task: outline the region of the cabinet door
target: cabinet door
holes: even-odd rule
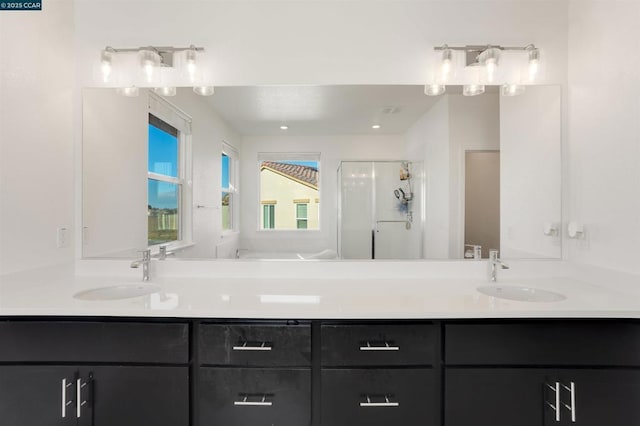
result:
[[[80,398],[81,402],[79,426],[138,426],[142,425],[165,426],[189,426],[189,376],[188,367],[96,366],[80,368],[81,387]]]
[[[75,399],[75,380],[73,367],[49,366],[0,366],[0,424],[8,426],[76,426]]]
[[[577,370],[570,372],[563,372],[562,378],[563,389],[562,394],[562,413],[563,425],[590,426],[627,426],[640,424],[640,370],[615,370],[600,369],[596,370]],[[571,412],[572,407],[576,412]],[[573,399],[571,393],[573,387]]]
[[[531,426],[558,425],[557,416],[556,386],[560,389],[559,375],[557,371],[521,368],[447,368],[445,372],[445,426]]]

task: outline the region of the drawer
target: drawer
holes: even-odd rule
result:
[[[535,321],[524,323],[460,324],[448,324],[445,328],[445,363],[452,365],[545,365],[570,366],[591,365],[614,366],[640,366],[640,324],[635,322],[601,321]]]
[[[356,425],[379,426],[399,425],[406,426],[431,426],[439,425],[438,382],[432,369],[322,369],[321,376],[322,383],[321,422],[323,426],[352,426]]]
[[[0,362],[103,362],[132,363],[165,363],[184,364],[188,362],[188,324],[182,324],[117,322],[49,321],[1,321],[0,326]]]
[[[251,426],[302,426],[311,424],[311,369],[277,369],[200,367],[199,372],[199,425]]]
[[[200,363],[206,365],[267,366],[295,367],[311,365],[311,330],[309,324],[297,325],[275,324],[271,325],[235,324],[204,324],[199,327],[199,349]]]
[[[379,325],[375,324],[359,325],[339,325],[323,324],[321,333],[322,349],[322,366],[384,366],[407,365],[431,365],[435,362],[438,351],[438,337],[437,328],[432,324],[387,324]]]

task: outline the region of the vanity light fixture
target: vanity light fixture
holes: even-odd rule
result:
[[[194,93],[195,93],[202,96],[210,96],[214,94],[214,86],[194,86],[193,89]]]
[[[438,85],[442,85],[449,81],[456,72],[456,55],[463,54],[465,58],[464,67],[468,69],[477,67],[483,71],[480,75],[485,77],[476,82],[478,74],[470,71],[461,72],[458,84],[469,84],[467,80],[472,80],[476,83],[489,84],[505,84],[511,82],[517,82],[521,80],[523,84],[534,82],[538,73],[540,62],[540,51],[535,45],[531,44],[524,46],[504,46],[489,44],[479,45],[453,46],[445,45],[434,47],[434,51],[441,53],[438,64],[439,69],[434,71],[432,81],[424,88],[427,95],[427,87],[431,85],[434,89]],[[503,54],[508,51],[514,53],[504,60],[504,64],[500,64]],[[520,77],[524,67],[528,67],[528,77]],[[526,55],[521,62],[518,58],[518,51]],[[502,72],[497,73],[499,65]],[[472,84],[476,87],[481,84]]]
[[[113,59],[113,49],[107,46],[101,53],[101,69],[103,80],[105,83],[109,82],[112,71],[113,63],[112,65]]]
[[[528,52],[529,68],[529,81],[534,82],[538,72],[539,66],[539,50],[532,44],[526,47]]]
[[[192,45],[186,52],[186,57],[187,71],[191,82],[195,81],[196,67],[196,59],[197,53],[195,48],[196,47]]]
[[[481,53],[478,57],[478,62],[485,67],[487,76],[487,80],[490,84],[494,81],[496,70],[498,66],[499,62],[500,54],[500,50],[493,47],[489,47]]]
[[[167,97],[175,96],[177,92],[176,87],[174,86],[165,86],[167,87],[163,87],[153,88],[154,92],[162,96]]]
[[[504,84],[501,88],[501,95],[504,96],[515,96],[523,94],[525,91],[525,86],[516,84]]]
[[[463,96],[477,96],[483,94],[485,91],[485,87],[484,85],[476,84],[468,84],[463,86]]]
[[[204,48],[191,45],[187,47],[164,47],[150,46],[135,48],[115,48],[108,46],[101,51],[101,57],[100,68],[102,76],[102,83],[124,83],[117,92],[130,96],[132,86],[153,88],[155,92],[164,96],[175,96],[177,86],[192,86],[195,93],[204,96],[211,96],[214,92],[213,86],[208,85],[206,67],[202,68],[200,53],[204,52]],[[121,61],[113,61],[117,57],[122,57]],[[118,74],[113,73],[117,70]]]
[[[441,80],[444,84],[450,79],[453,65],[452,63],[453,59],[453,50],[449,49],[447,45],[444,45],[442,50],[441,67]]]
[[[427,96],[438,96],[444,94],[446,90],[446,86],[445,85],[437,84],[427,84],[429,85],[425,85],[425,87],[424,91]]]
[[[129,87],[125,87],[117,88],[116,90],[118,94],[128,97],[137,97],[139,94],[139,88],[135,86],[131,86]]]
[[[145,79],[147,83],[152,83],[154,76],[156,67],[159,67],[161,63],[161,56],[150,48],[151,49],[144,49],[139,51],[140,65],[144,73]]]

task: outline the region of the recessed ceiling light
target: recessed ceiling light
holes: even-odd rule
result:
[[[285,125],[281,125],[280,128],[282,130],[288,130],[289,127]]]
[[[372,124],[372,129],[379,129],[382,127],[378,124],[374,124],[373,126]]]

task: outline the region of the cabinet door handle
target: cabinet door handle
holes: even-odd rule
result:
[[[67,408],[71,403],[72,405],[72,401],[67,401],[67,388],[73,385],[71,384],[73,383],[68,382],[66,378],[64,378],[61,382],[62,391],[61,394],[62,394],[61,399],[61,416],[62,418],[66,418],[66,414]]]
[[[258,400],[254,401],[249,401],[249,394],[239,394],[243,398],[239,401],[234,401],[234,405],[239,406],[272,406],[274,402],[270,401],[266,401],[268,395],[264,394]]]
[[[570,386],[567,386],[563,384],[563,386],[566,390],[570,392],[570,405],[564,404],[563,402],[563,406],[564,406],[570,411],[571,415],[571,419],[572,423],[576,423],[576,391],[575,382],[570,382]]]
[[[257,345],[249,345],[248,342],[244,342],[240,345],[237,345],[232,348],[235,351],[270,351],[272,350],[272,346],[268,345],[267,342],[263,342]]]
[[[367,340],[366,345],[362,346],[360,346],[360,351],[399,351],[401,347],[397,346],[391,346],[388,342],[384,342],[384,345],[380,346],[372,346]]]
[[[390,401],[389,397],[386,394],[384,397],[384,402],[372,402],[370,395],[366,395],[366,402],[361,402],[359,403],[360,407],[397,407],[401,404],[398,402]]]
[[[552,404],[546,400],[545,403],[554,410],[555,416],[555,422],[560,422],[560,383],[556,381],[553,386],[547,383],[546,386],[554,392],[555,396],[555,404]]]

